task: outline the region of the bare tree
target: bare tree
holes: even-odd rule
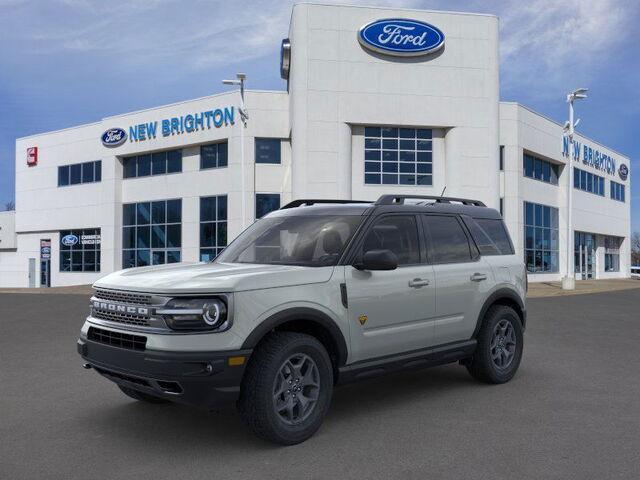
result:
[[[640,232],[637,231],[632,234],[631,239],[631,257],[632,265],[640,265]]]
[[[5,203],[5,210],[7,211],[11,211],[15,210],[15,202],[13,201],[9,201]]]

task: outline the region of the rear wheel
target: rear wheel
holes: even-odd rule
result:
[[[168,403],[168,401],[162,398],[158,397],[139,391],[121,385],[117,385],[123,393],[133,399],[144,402],[157,404]]]
[[[481,328],[477,337],[477,347],[474,355],[467,365],[467,369],[473,377],[483,382],[497,384],[504,383],[512,379],[520,365],[523,349],[523,339],[522,326],[518,314],[509,306],[497,305],[490,308],[486,314]]]
[[[328,410],[331,399],[333,386],[333,373],[331,361],[323,345],[315,338],[306,334],[290,332],[273,332],[256,349],[252,355],[243,380],[238,407],[243,418],[256,435],[266,440],[283,445],[290,445],[300,443],[312,436],[319,428]]]

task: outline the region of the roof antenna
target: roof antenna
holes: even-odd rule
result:
[[[447,187],[445,186],[447,185],[445,185],[440,196],[441,197],[443,197]]]

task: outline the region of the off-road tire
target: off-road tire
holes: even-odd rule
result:
[[[238,405],[239,412],[246,423],[257,436],[265,440],[283,445],[291,445],[300,443],[308,439],[319,429],[330,405],[333,388],[333,370],[331,361],[324,346],[315,338],[307,334],[291,332],[272,332],[256,348],[251,356],[243,378]],[[283,414],[277,411],[275,396],[276,382],[283,383],[282,369],[290,358],[297,356],[310,359],[309,364],[315,364],[315,376],[319,381],[319,386],[314,392],[317,398],[313,407],[309,409],[306,418],[301,418],[296,425],[287,424]]]
[[[168,400],[129,388],[124,386],[118,385],[120,389],[124,394],[133,399],[144,402],[157,404],[168,403]]]
[[[513,308],[501,305],[491,307],[486,313],[477,336],[477,347],[473,357],[465,364],[469,372],[476,380],[492,384],[499,384],[507,382],[513,378],[519,366],[522,357],[523,347],[523,332],[520,318]],[[512,357],[508,365],[501,367],[494,361],[495,349],[491,347],[496,330],[500,330],[499,325],[510,325],[516,343]]]

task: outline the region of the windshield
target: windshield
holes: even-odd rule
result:
[[[267,217],[259,220],[246,230],[216,258],[215,262],[226,263],[277,264],[316,267],[336,265],[346,245],[363,219],[362,216],[308,215],[306,216],[283,216]]]

